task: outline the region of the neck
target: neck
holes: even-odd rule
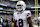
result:
[[[23,12],[23,10],[19,11],[17,12]]]

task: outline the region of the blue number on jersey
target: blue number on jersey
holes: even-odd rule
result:
[[[18,22],[19,27],[23,27],[23,20],[21,19],[19,19]],[[16,23],[17,23],[17,22],[16,21]],[[18,26],[17,25],[17,27],[18,27]]]

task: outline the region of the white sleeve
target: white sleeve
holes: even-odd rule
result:
[[[32,12],[28,11],[26,17],[28,17],[26,18],[31,17],[31,13]]]

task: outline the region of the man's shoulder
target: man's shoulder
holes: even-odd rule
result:
[[[27,10],[25,10],[24,13],[31,13],[31,11]]]

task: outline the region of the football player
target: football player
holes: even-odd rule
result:
[[[27,10],[26,12],[25,9],[26,5],[24,1],[18,1],[16,5],[16,10],[17,10],[14,14],[14,20],[15,18],[14,23],[15,21],[14,25],[17,27],[28,27],[28,23],[29,25],[29,27],[33,27],[32,22],[31,16],[31,12]]]

